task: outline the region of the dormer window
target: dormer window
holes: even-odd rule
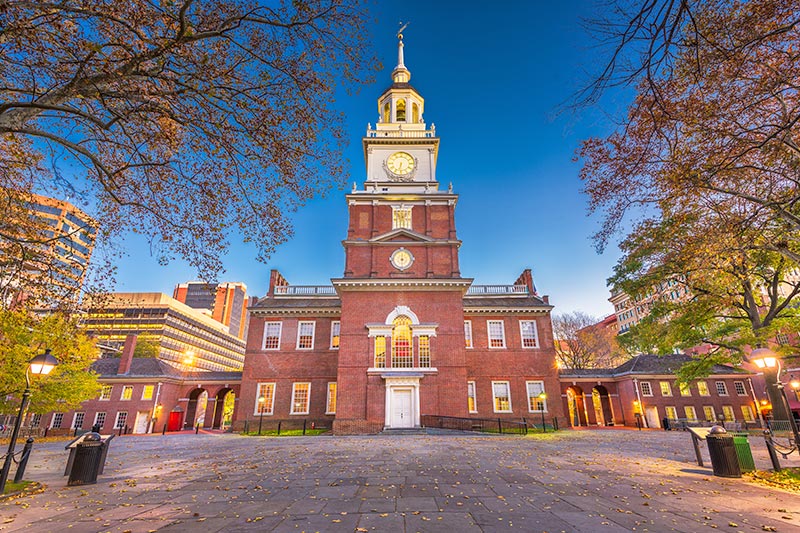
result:
[[[402,122],[406,121],[406,107],[405,100],[398,100],[396,104],[396,122]]]
[[[392,215],[393,224],[392,228],[397,229],[401,228],[406,229],[412,229],[412,219],[411,215],[412,207],[408,206],[402,206],[398,207],[393,207],[393,217]]]

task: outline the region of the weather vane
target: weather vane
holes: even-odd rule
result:
[[[403,38],[402,32],[407,28],[409,24],[408,22],[404,23],[401,20],[399,23],[401,26],[397,33],[397,37],[402,40]]]

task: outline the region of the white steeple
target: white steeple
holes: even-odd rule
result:
[[[408,24],[405,24],[397,34],[398,40],[398,63],[392,73],[392,78],[395,83],[409,83],[411,75],[409,70],[404,66],[404,47],[402,30],[406,28]]]

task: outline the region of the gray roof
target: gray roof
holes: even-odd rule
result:
[[[293,309],[316,308],[341,308],[341,300],[337,298],[325,297],[289,297],[285,298],[262,298],[256,304],[247,308],[253,310],[262,309]]]
[[[121,358],[104,358],[96,361],[91,365],[91,369],[99,374],[101,378],[141,378],[145,377],[178,379],[192,381],[241,381],[242,372],[204,371],[184,372],[169,364],[157,358],[133,358],[129,372],[122,375],[118,374]]]
[[[463,298],[463,305],[465,309],[480,307],[503,307],[516,308],[539,307],[553,307],[544,302],[542,298],[532,295],[522,297],[518,296],[495,296],[479,297],[471,296]]]
[[[685,354],[676,354],[660,355],[646,354],[633,357],[615,368],[609,369],[562,369],[559,373],[560,377],[594,377],[652,374],[659,375],[671,375],[676,373],[682,365],[693,360],[693,357]],[[711,369],[709,374],[747,374],[747,371],[733,366],[716,364]]]

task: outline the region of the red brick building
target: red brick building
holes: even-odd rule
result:
[[[344,275],[325,287],[293,286],[273,270],[268,295],[250,308],[250,321],[237,422],[254,421],[263,413],[269,423],[309,420],[332,426],[336,433],[372,433],[387,429],[420,427],[422,415],[515,419],[563,416],[556,371],[549,301],[536,293],[529,269],[512,285],[476,286],[460,272],[455,216],[458,198],[451,186],[442,191],[436,173],[440,138],[423,121],[424,100],[409,83],[410,73],[403,63],[403,44],[400,40],[398,63],[392,74],[392,85],[378,97],[379,122],[363,138],[367,180],[348,195],[349,221],[346,237]],[[550,393],[555,402],[539,396]]]

